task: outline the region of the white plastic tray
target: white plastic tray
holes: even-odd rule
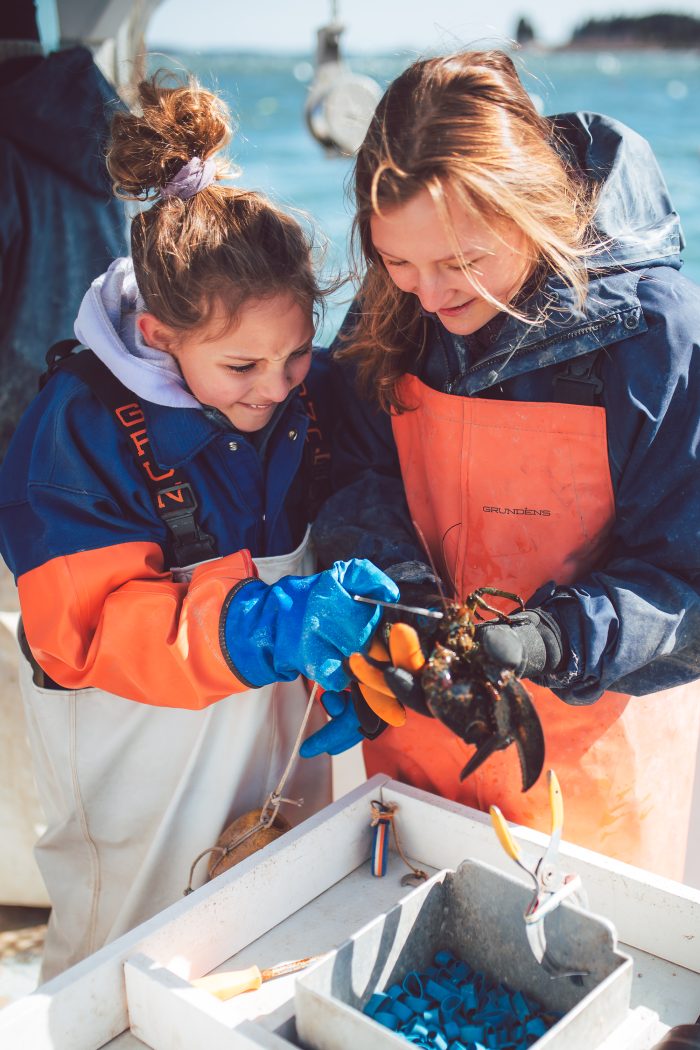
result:
[[[385,879],[372,878],[368,862],[371,847],[370,802],[375,798],[398,803],[397,825],[404,851],[427,871],[457,867],[466,856],[482,860],[514,875],[517,870],[500,848],[487,815],[403,785],[378,775],[250,858],[0,1013],[0,1046],[53,1050],[93,1050],[109,1044],[110,1050],[176,1050],[205,1045],[210,1050],[256,1047],[281,1050],[297,1046],[294,1023],[294,975],[267,983],[259,990],[222,1003],[188,982],[216,969],[242,968],[255,963],[262,967],[331,949],[407,893],[399,881],[407,869],[393,852]],[[592,909],[616,924],[621,946],[635,958],[632,1007],[624,1025],[599,1050],[648,1050],[671,1025],[694,1021],[700,1009],[700,892],[564,842],[560,854],[582,875]],[[529,829],[514,827],[525,856],[541,854],[547,838]]]

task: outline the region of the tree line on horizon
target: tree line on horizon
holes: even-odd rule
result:
[[[615,16],[607,18],[589,18],[574,29],[568,45],[589,45],[604,42],[608,45],[660,45],[668,47],[691,48],[700,46],[700,18],[690,15],[659,12],[654,14],[635,16]],[[524,16],[518,20],[515,36],[518,43],[524,45],[536,42],[537,36],[532,22]]]

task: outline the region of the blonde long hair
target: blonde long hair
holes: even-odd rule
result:
[[[403,411],[396,383],[424,347],[427,331],[417,298],[396,288],[373,246],[370,227],[372,216],[410,201],[423,190],[429,192],[445,222],[450,223],[445,198],[448,190],[466,212],[500,226],[513,224],[524,234],[536,277],[554,272],[573,289],[578,306],[583,304],[587,288],[586,260],[594,250],[591,224],[595,197],[586,181],[556,147],[551,123],[539,115],[520,81],[513,62],[504,52],[492,50],[467,52],[415,62],[390,85],[379,104],[356,160],[354,240],[366,264],[357,323],[340,354],[356,361],[360,388],[387,410]],[[491,300],[499,308],[531,324],[541,324],[543,317],[525,318],[513,304]]]
[[[217,155],[230,141],[233,128],[224,102],[190,77],[185,84],[161,70],[139,85],[137,112],[115,114],[107,160],[115,194],[123,199],[152,203],[133,218],[131,229],[132,258],[137,283],[148,311],[180,333],[204,326],[215,311],[222,311],[226,327],[235,321],[244,302],[289,293],[303,309],[319,310],[329,289],[320,286],[313,264],[314,245],[311,233],[260,193],[223,184],[220,179],[238,172]],[[162,194],[165,187],[194,156],[203,161],[216,157],[217,175],[211,184],[188,199]]]

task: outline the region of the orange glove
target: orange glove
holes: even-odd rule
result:
[[[398,727],[406,722],[406,706],[424,715],[430,715],[420,682],[420,673],[426,660],[417,632],[411,625],[400,622],[384,626],[388,639],[388,650],[376,631],[367,654],[353,653],[346,662],[347,670],[357,682],[364,699],[373,712],[389,724]]]

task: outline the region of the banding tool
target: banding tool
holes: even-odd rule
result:
[[[382,607],[390,609],[404,611],[416,615],[437,619],[442,619],[444,614],[437,610],[411,606],[396,602],[395,603],[379,600],[361,595],[352,595],[355,601]]]
[[[506,853],[528,876],[534,884],[534,893],[524,913],[527,939],[534,956],[545,971],[553,978],[588,976],[588,971],[572,969],[559,963],[547,948],[544,919],[556,909],[564,899],[571,898],[573,902],[585,907],[587,900],[579,874],[561,872],[559,864],[558,853],[563,823],[563,800],[560,786],[554,770],[549,770],[547,776],[551,814],[552,818],[550,840],[547,848],[533,870],[522,861],[520,850],[498,806],[492,805],[489,810],[492,822],[499,840]]]

